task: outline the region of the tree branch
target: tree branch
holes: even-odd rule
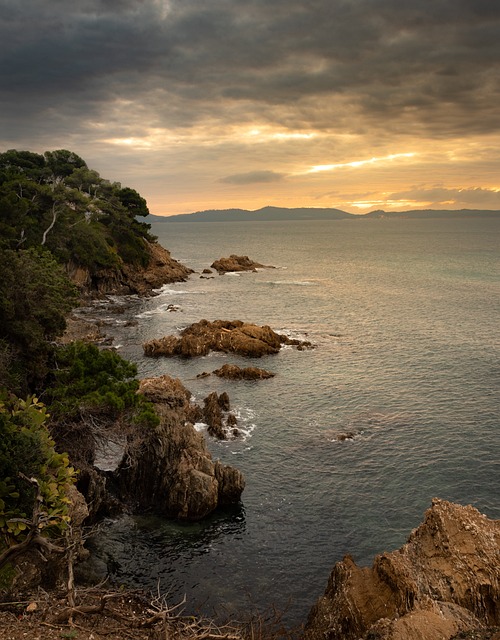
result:
[[[39,525],[45,520],[46,515],[41,508],[43,501],[38,481],[34,478],[29,478],[19,472],[20,477],[37,487],[37,492],[33,509],[31,521],[23,519],[15,519],[23,522],[27,525],[29,530],[25,539],[21,542],[13,545],[0,554],[0,569],[7,563],[31,548],[36,548],[51,552],[64,553],[66,550],[55,545],[39,534]]]
[[[48,228],[44,231],[42,240],[41,244],[42,246],[45,244],[48,233],[51,231],[54,226],[57,219],[57,215],[56,206],[57,202],[54,202],[52,209],[53,218],[51,223]]]

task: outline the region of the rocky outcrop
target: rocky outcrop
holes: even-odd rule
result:
[[[470,506],[461,506],[435,498],[421,525],[411,533],[407,543],[398,551],[377,555],[371,568],[359,568],[349,555],[336,564],[330,576],[327,588],[310,613],[304,635],[305,640],[445,640],[482,626],[500,625],[500,521],[490,520]]]
[[[156,242],[146,243],[150,259],[146,267],[122,263],[120,268],[99,269],[93,272],[74,263],[67,264],[68,275],[85,296],[96,296],[108,294],[122,295],[126,294],[151,295],[154,290],[160,288],[165,284],[183,281],[194,271],[172,258],[169,251]]]
[[[235,414],[230,412],[230,402],[228,394],[225,392],[219,395],[214,391],[204,399],[203,418],[207,425],[207,430],[209,434],[221,440],[226,440],[229,436],[236,437],[239,433],[237,428],[237,420]]]
[[[221,378],[235,380],[251,380],[268,379],[274,377],[275,374],[264,369],[256,367],[248,367],[242,368],[236,365],[230,364],[225,364],[220,368],[213,371],[213,374]]]
[[[150,261],[147,267],[139,269],[128,265],[123,266],[122,271],[124,275],[126,286],[134,293],[141,295],[148,295],[154,290],[160,288],[165,284],[176,282],[185,281],[192,272],[194,271],[172,258],[169,251],[157,243],[149,243],[148,250],[150,254]]]
[[[268,326],[259,326],[242,322],[238,320],[231,321],[219,320],[212,322],[203,320],[193,324],[180,332],[180,337],[172,336],[167,336],[161,339],[149,341],[143,345],[145,355],[154,357],[163,356],[179,356],[187,358],[206,355],[211,351],[230,352],[252,357],[257,357],[278,353],[283,344],[295,345],[299,348],[311,347],[311,343],[294,340],[275,332]]]
[[[206,446],[203,435],[195,430],[191,421],[199,413],[199,409],[190,404],[190,393],[180,381],[166,376],[141,380],[140,392],[153,402],[160,419],[160,426],[142,433],[139,438],[130,438],[124,457],[114,476],[120,497],[136,511],[151,511],[184,520],[197,520],[203,518],[221,505],[238,503],[245,485],[243,477],[238,470],[213,460]]]
[[[261,264],[252,260],[247,256],[240,256],[232,254],[227,258],[221,258],[212,263],[211,268],[215,269],[219,274],[223,274],[229,272],[254,271],[259,268],[275,268],[271,266]]]

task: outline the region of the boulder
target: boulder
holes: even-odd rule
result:
[[[220,368],[212,372],[214,374],[222,378],[234,380],[249,380],[268,379],[274,377],[275,374],[260,368],[254,367],[248,367],[242,368],[236,365],[230,364],[225,364]]]
[[[337,563],[331,573],[325,593],[311,610],[304,633],[304,640],[427,640],[447,640],[460,633],[465,633],[484,626],[494,626],[500,624],[500,521],[490,520],[471,506],[461,506],[435,498],[421,525],[411,533],[406,544],[398,551],[377,555],[371,568],[359,568],[349,555]]]
[[[135,512],[151,511],[184,520],[198,520],[208,515],[220,505],[238,503],[245,485],[243,475],[236,469],[213,460],[207,448],[203,435],[195,430],[191,421],[200,409],[190,404],[191,394],[180,381],[165,375],[158,378],[152,378],[141,381],[139,391],[155,404],[155,408],[160,418],[160,425],[154,429],[143,430],[129,441],[122,461],[113,478],[121,499]]]
[[[143,345],[145,355],[154,357],[163,356],[179,356],[184,357],[205,356],[211,351],[230,352],[251,357],[257,357],[278,353],[283,344],[311,347],[311,343],[294,340],[275,332],[268,326],[259,326],[236,320],[231,321],[221,320],[210,322],[206,320],[193,324],[180,332],[180,337],[170,336],[147,342]]]
[[[219,274],[223,274],[229,272],[254,271],[258,268],[275,268],[271,266],[261,264],[252,260],[247,256],[240,256],[232,254],[227,258],[221,258],[212,263],[211,268],[215,269]]]

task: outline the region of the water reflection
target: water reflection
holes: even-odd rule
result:
[[[159,587],[163,593],[182,595],[197,585],[202,576],[197,574],[197,558],[214,555],[213,572],[218,561],[220,547],[239,543],[246,535],[245,511],[243,505],[220,509],[205,520],[194,523],[183,523],[152,515],[131,516],[126,515],[114,520],[104,520],[96,534],[89,539],[86,546],[91,552],[91,557],[81,568],[81,573],[95,580],[108,577],[115,583],[134,586],[156,591]],[[210,576],[204,576],[205,582]]]

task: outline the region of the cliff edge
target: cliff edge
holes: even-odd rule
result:
[[[149,258],[147,266],[128,264],[123,262],[119,268],[97,269],[93,272],[89,269],[73,263],[67,264],[67,271],[70,278],[83,294],[91,296],[110,294],[120,295],[135,294],[142,296],[151,295],[154,289],[158,289],[165,284],[185,281],[193,271],[173,258],[168,250],[156,242],[150,242],[144,239],[143,243]]]
[[[434,498],[431,508],[426,511],[423,523],[411,533],[406,544],[400,550],[376,556],[372,568],[359,568],[349,555],[337,563],[330,576],[326,590],[309,614],[304,636],[305,640],[446,640],[458,633],[500,624],[500,520],[491,520],[471,506],[462,506]]]

